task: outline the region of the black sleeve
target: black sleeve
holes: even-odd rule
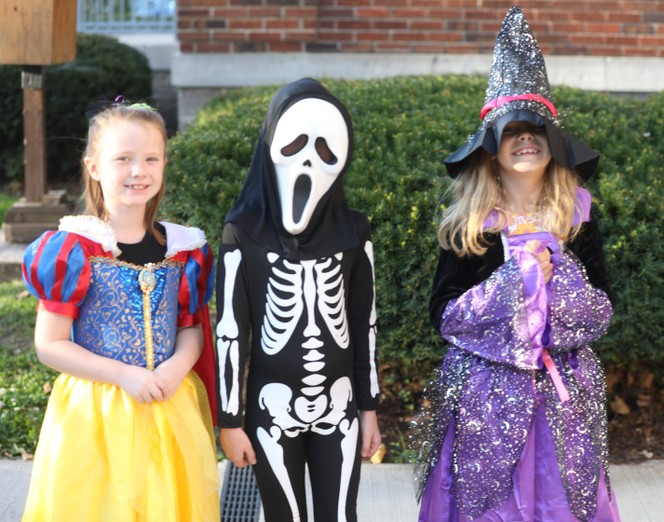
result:
[[[429,304],[430,321],[435,330],[439,331],[442,314],[448,302],[458,297],[477,284],[487,279],[504,261],[504,254],[499,234],[487,234],[485,237],[489,245],[486,253],[481,256],[468,256],[460,258],[451,250],[440,249],[438,263],[434,278]]]
[[[603,248],[603,240],[599,231],[598,225],[591,215],[590,221],[584,223],[578,236],[567,244],[569,249],[579,260],[584,266],[590,282],[595,287],[605,292],[613,305],[615,301],[615,297],[613,293],[605,263],[605,256]]]
[[[359,410],[376,410],[379,405],[379,398],[376,344],[376,311],[374,269],[370,227],[367,218],[357,212],[355,216],[357,233],[361,239],[360,245],[357,250],[357,255],[350,277],[347,315],[354,353],[353,370],[358,406]]]
[[[218,425],[222,428],[231,428],[242,427],[243,423],[244,404],[242,399],[244,386],[244,371],[249,350],[250,312],[245,262],[243,258],[239,230],[233,223],[228,223],[224,228],[217,261],[216,295],[217,317],[216,333],[217,351],[217,373],[219,381],[218,414]],[[232,321],[222,321],[226,307],[232,307]],[[239,263],[228,263],[226,256],[239,256]],[[227,295],[226,288],[227,284],[234,289],[232,295]],[[235,265],[231,280],[231,274],[227,274],[227,267]],[[227,298],[230,302],[226,303]]]

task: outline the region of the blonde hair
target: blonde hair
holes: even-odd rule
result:
[[[497,233],[505,227],[508,221],[507,213],[501,208],[502,200],[502,192],[492,156],[481,149],[469,158],[468,165],[453,181],[448,190],[451,194],[452,202],[443,213],[438,231],[438,239],[442,248],[456,253],[460,257],[485,254],[488,244],[483,232]],[[579,233],[581,223],[573,224],[575,215],[580,212],[576,194],[578,183],[577,175],[572,171],[563,167],[552,159],[548,166],[538,207],[545,211],[543,221],[545,229],[556,234],[561,241],[572,239]],[[484,223],[492,210],[496,210],[498,217],[496,223],[485,229]]]
[[[108,215],[100,182],[92,177],[85,163],[85,158],[96,158],[99,154],[99,142],[104,131],[112,121],[121,119],[139,122],[154,126],[163,137],[165,154],[168,140],[164,121],[162,117],[157,111],[146,104],[127,105],[123,104],[115,104],[91,118],[89,125],[87,143],[82,160],[82,174],[83,192],[82,196],[85,206],[85,214],[93,215],[103,220],[107,219]],[[159,191],[147,204],[144,219],[144,225],[146,229],[161,245],[165,245],[165,238],[154,226],[159,206],[165,194],[165,182],[163,180]]]

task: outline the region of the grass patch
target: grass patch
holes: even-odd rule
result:
[[[27,293],[21,280],[0,283],[0,456],[14,457],[34,453],[51,385],[58,373],[41,364],[37,359],[33,346],[33,334],[35,318],[36,299]]]
[[[18,197],[0,193],[0,223],[4,222],[4,216],[7,211],[11,208],[13,204],[17,201]]]

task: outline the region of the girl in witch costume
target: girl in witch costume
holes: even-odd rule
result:
[[[589,345],[607,331],[612,312],[611,295],[598,228],[591,215],[591,195],[579,185],[595,172],[599,154],[559,129],[542,55],[520,8],[509,10],[499,33],[480,127],[467,143],[444,161],[453,179],[452,202],[443,215],[439,231],[440,255],[430,300],[430,320],[450,346],[428,396],[433,407],[416,421],[414,438],[421,444],[416,478],[421,506],[419,521],[618,521],[619,517],[609,479],[604,377],[600,362]]]
[[[98,106],[91,118],[83,166],[86,214],[62,218],[58,231],[47,232],[29,246],[24,256],[23,276],[29,291],[39,298],[35,335],[36,352],[43,363],[62,372],[54,383],[39,439],[23,521],[103,520],[126,521],[220,521],[216,457],[211,409],[203,382],[191,369],[196,364],[215,398],[213,346],[207,304],[213,290],[213,256],[200,230],[154,220],[164,193],[163,171],[166,163],[166,134],[163,120],[156,110],[145,104],[118,103]]]
[[[267,521],[306,521],[305,464],[309,469],[315,521],[355,520],[361,456],[370,457],[381,441],[376,418],[379,395],[376,363],[373,258],[369,224],[365,216],[348,208],[343,192],[343,177],[349,166],[353,145],[351,119],[345,107],[321,84],[311,79],[302,79],[280,88],[270,104],[242,193],[226,219],[219,255],[217,282],[217,348],[220,383],[220,440],[225,454],[239,467],[253,463]],[[246,387],[246,408],[242,402],[246,359],[251,355]]]

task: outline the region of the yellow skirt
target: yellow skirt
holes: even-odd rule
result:
[[[117,386],[91,382],[62,374],[56,379],[46,412],[35,457],[23,521],[84,522],[137,522],[142,521],[177,522],[219,521],[219,486],[214,438],[211,433],[209,408],[201,415],[201,404],[206,404],[205,391],[198,377],[192,371],[170,400],[146,404],[138,403]]]

